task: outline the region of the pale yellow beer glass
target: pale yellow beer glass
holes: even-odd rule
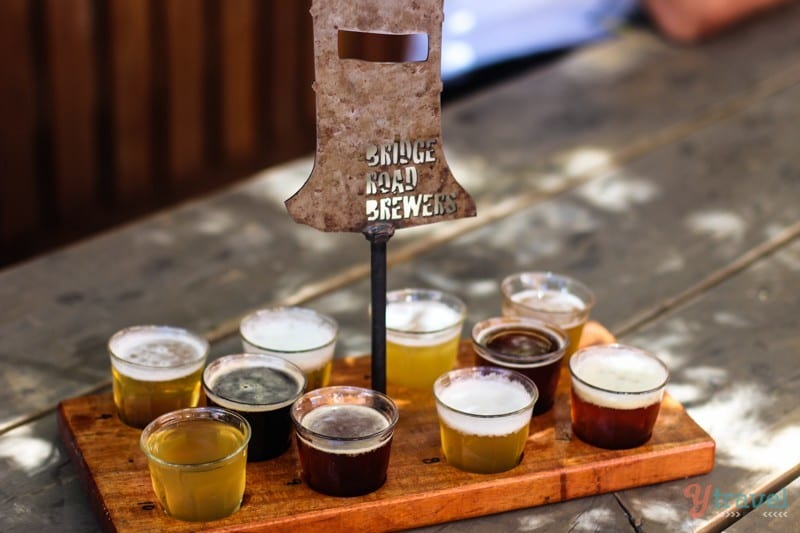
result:
[[[441,375],[454,367],[457,357],[461,333],[466,313],[466,306],[460,299],[440,291],[411,288],[387,292],[386,321],[386,349],[387,381],[400,386],[430,390],[435,380]]]
[[[485,474],[502,472],[513,468],[521,462],[527,438],[534,405],[538,398],[538,391],[535,384],[527,377],[515,371],[493,367],[471,367],[451,371],[438,378],[433,386],[440,429],[441,446],[448,464],[465,471]]]
[[[242,416],[227,410],[211,407],[200,407],[180,410],[165,414],[150,423],[143,431],[140,438],[140,447],[147,457],[153,489],[161,506],[167,515],[180,520],[197,522],[217,520],[233,514],[240,508],[244,492],[246,479],[247,448],[251,433],[249,424]]]
[[[142,428],[157,417],[170,411],[198,405],[201,392],[201,375],[209,348],[208,342],[202,337],[185,329],[166,326],[146,325],[126,328],[114,334],[109,340],[108,347],[111,363],[114,402],[121,420],[131,426]]]

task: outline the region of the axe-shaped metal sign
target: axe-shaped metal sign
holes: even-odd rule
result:
[[[363,232],[372,244],[372,371],[373,389],[385,391],[385,342],[386,242],[397,229],[476,215],[473,199],[456,181],[445,160],[441,135],[441,37],[444,0],[314,0],[311,8],[314,36],[317,147],[312,173],[301,189],[286,201],[287,210],[296,221],[324,231]],[[353,33],[398,36],[427,36],[427,54],[422,60],[397,62],[375,61],[346,57],[339,48],[341,34]]]

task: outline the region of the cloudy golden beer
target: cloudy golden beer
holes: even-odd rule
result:
[[[276,307],[256,311],[246,316],[240,323],[240,334],[244,351],[251,353],[262,353],[284,358],[298,366],[306,376],[306,390],[311,390],[329,385],[334,353],[338,332],[338,323],[331,317],[308,308],[296,307]]]
[[[523,455],[534,404],[539,396],[536,386],[530,379],[520,373],[500,368],[488,367],[474,367],[451,371],[437,379],[434,386],[442,449],[448,464],[465,471],[477,473],[496,473],[508,470],[519,464]]]
[[[408,387],[430,389],[436,378],[453,368],[457,357],[461,331],[466,311],[466,307],[461,300],[439,291],[420,289],[404,289],[387,293],[386,322],[386,352],[387,380],[393,384]]]
[[[514,316],[535,318],[559,327],[566,332],[569,340],[566,356],[568,357],[577,350],[583,329],[595,301],[594,293],[586,286],[573,278],[549,272],[525,272],[507,276],[500,285],[503,297],[502,315],[507,316]]]
[[[633,347],[617,344],[603,346],[595,346],[582,349],[573,356],[569,363],[572,378],[571,415],[573,433],[585,442],[602,448],[619,449],[635,447],[645,443],[651,437],[669,374],[666,365],[650,353]]]
[[[159,417],[145,428],[140,438],[140,447],[147,457],[154,491],[165,513],[177,519],[188,521],[210,521],[226,517],[239,509],[245,488],[247,452],[250,430],[248,423],[239,415],[223,409],[205,407],[180,410]]]
[[[165,326],[134,326],[120,331],[111,337],[108,346],[111,360],[113,395],[120,419],[125,423],[135,427],[142,428],[155,418],[170,411],[199,405],[201,386],[201,376],[209,345],[205,339],[184,329]]]

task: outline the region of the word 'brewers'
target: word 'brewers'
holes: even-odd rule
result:
[[[588,347],[577,352],[570,360],[569,365],[572,378],[571,412],[573,432],[583,441],[602,448],[617,449],[630,448],[643,444],[651,437],[669,374],[666,365],[649,352],[625,345],[614,344]]]
[[[511,469],[520,462],[526,443],[533,407],[538,397],[538,392],[534,383],[522,374],[504,369],[489,367],[473,367],[451,371],[437,379],[434,387],[443,453],[449,464],[462,470],[478,473],[497,473]]]
[[[122,330],[113,335],[108,343],[113,381],[113,397],[120,419],[128,425],[141,428],[160,415],[178,409],[197,406],[200,398],[200,378],[209,348],[207,341],[201,337],[184,329],[165,326],[134,326]]]
[[[453,367],[457,358],[459,341],[463,323],[466,313],[466,306],[460,299],[439,291],[423,289],[403,289],[387,293],[386,321],[387,335],[386,353],[388,381],[396,385],[429,390],[436,378]]]
[[[322,493],[335,496],[355,496],[370,493],[384,484],[387,475],[393,432],[398,419],[398,409],[394,402],[387,396],[375,391],[356,387],[339,386],[319,389],[305,394],[292,407],[291,414],[295,427],[303,480],[313,489]]]
[[[402,140],[380,145],[369,145],[366,149],[365,159],[367,166],[365,191],[367,196],[392,194],[392,196],[366,200],[367,221],[386,220],[398,220],[416,217],[429,217],[455,213],[457,209],[456,201],[457,193],[416,193],[419,177],[417,165],[436,163],[437,159],[435,151],[436,139],[418,139],[413,141]],[[385,170],[379,170],[375,167],[380,167]]]

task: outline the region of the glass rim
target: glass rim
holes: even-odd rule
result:
[[[386,330],[395,333],[403,335],[414,336],[438,334],[457,327],[461,327],[466,317],[467,311],[467,305],[459,298],[449,293],[435,289],[429,289],[412,287],[393,290],[386,293],[386,306],[388,307],[391,303],[395,303],[411,301],[435,301],[443,303],[458,314],[458,318],[452,323],[440,328],[424,330],[406,329],[399,329],[386,326]],[[415,295],[423,295],[431,297],[423,299],[412,297]],[[392,296],[402,297],[394,302],[390,302]]]
[[[434,383],[433,388],[434,396],[436,403],[455,413],[473,418],[486,419],[494,419],[508,417],[515,415],[521,414],[530,409],[532,410],[539,397],[539,391],[537,386],[533,380],[521,373],[514,370],[499,367],[479,366],[455,369],[441,375]],[[453,407],[441,400],[437,391],[437,387],[441,382],[454,376],[466,375],[467,374],[476,375],[501,374],[529,385],[531,400],[524,406],[514,410],[501,413],[491,414],[478,414],[465,411]]]
[[[107,343],[107,350],[112,361],[119,361],[124,364],[132,366],[136,368],[152,370],[166,370],[193,367],[202,362],[207,358],[210,350],[210,343],[205,337],[188,329],[180,327],[154,324],[143,324],[126,327],[115,332],[109,339]],[[166,366],[157,366],[145,364],[127,359],[115,352],[112,346],[114,342],[128,334],[139,331],[160,331],[170,331],[171,332],[198,342],[202,349],[198,351],[198,356],[190,361]]]
[[[535,311],[541,311],[541,309],[534,307],[512,300],[512,296],[506,288],[516,281],[527,286],[526,279],[554,280],[563,282],[577,288],[583,294],[577,294],[573,291],[567,291],[580,299],[584,305],[584,309],[580,311],[547,311],[548,314],[555,315],[568,315],[584,313],[589,313],[596,303],[596,297],[593,290],[589,288],[586,284],[572,277],[551,271],[525,271],[508,275],[501,282],[500,286],[503,297],[509,299],[516,305]]]
[[[594,390],[616,395],[632,396],[649,394],[657,392],[663,389],[669,381],[670,374],[669,369],[665,363],[654,354],[646,350],[621,343],[612,343],[612,344],[588,346],[581,349],[574,353],[570,359],[568,364],[571,377],[583,385]],[[598,348],[617,349],[635,352],[657,362],[665,370],[665,378],[658,386],[643,390],[631,391],[621,391],[604,388],[590,383],[576,375],[573,365],[573,361],[580,355]]]
[[[239,331],[240,339],[258,349],[276,353],[289,354],[301,354],[325,348],[330,346],[336,343],[339,333],[339,324],[334,318],[326,314],[307,307],[295,306],[272,306],[274,307],[261,308],[253,311],[247,314],[240,320]],[[282,349],[266,346],[255,342],[247,338],[244,334],[243,329],[245,322],[255,319],[258,315],[270,314],[279,312],[295,314],[312,315],[328,325],[332,327],[332,338],[328,341],[322,344],[303,349],[293,350]]]
[[[228,409],[217,407],[191,407],[165,413],[153,420],[142,430],[139,440],[140,448],[147,458],[163,466],[186,470],[204,470],[208,468],[225,462],[247,449],[252,433],[252,429],[248,421],[241,415]],[[163,427],[174,426],[186,421],[203,419],[208,420],[214,420],[224,424],[233,426],[228,422],[216,417],[232,417],[241,425],[243,437],[243,443],[230,453],[220,458],[199,463],[177,463],[164,460],[153,453],[150,449],[148,443],[150,436]]]
[[[322,440],[353,443],[375,439],[385,435],[392,435],[399,418],[399,410],[395,402],[388,395],[375,390],[354,386],[341,385],[318,388],[305,393],[296,400],[290,410],[290,416],[294,426],[300,432],[307,433],[314,437]],[[354,397],[366,394],[370,396],[377,397],[391,407],[390,412],[391,416],[387,418],[382,410],[378,409],[371,405],[351,402],[336,402],[324,403],[313,407],[309,412],[318,407],[333,405],[362,405],[380,412],[383,417],[388,420],[388,426],[368,435],[356,437],[342,437],[327,435],[313,430],[302,424],[302,419],[298,420],[297,410],[304,400],[309,400],[315,396],[323,396],[327,394],[336,392],[345,393]]]
[[[205,368],[201,376],[201,382],[206,395],[213,399],[218,398],[235,405],[249,407],[265,407],[255,412],[272,411],[291,404],[304,393],[307,383],[307,379],[304,372],[296,364],[281,357],[262,353],[240,353],[221,356],[210,363]],[[265,367],[270,368],[287,368],[297,380],[298,386],[298,392],[285,400],[269,403],[250,403],[233,399],[213,391],[206,374],[209,370],[214,371],[218,367],[233,359],[240,360],[260,360],[272,364],[256,365],[242,365],[241,368]]]
[[[487,353],[478,353],[482,358],[485,354],[489,360],[494,363],[511,366],[515,368],[526,369],[537,368],[551,364],[562,359],[566,354],[570,346],[569,338],[567,334],[562,328],[535,318],[510,316],[508,317],[493,317],[480,321],[473,326],[471,339],[476,353],[480,350]],[[544,331],[546,335],[552,335],[559,343],[555,350],[541,356],[536,356],[537,361],[524,362],[524,356],[517,356],[509,355],[489,347],[479,340],[479,330],[482,326],[488,329],[487,334],[494,330],[499,332],[506,328],[502,326],[512,326],[516,324],[520,324],[538,332]]]

